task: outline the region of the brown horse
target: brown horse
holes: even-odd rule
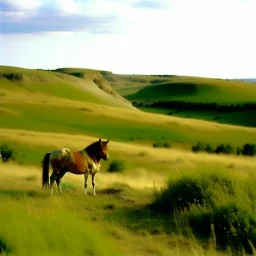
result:
[[[73,152],[67,148],[63,148],[50,152],[46,153],[43,161],[42,182],[42,186],[46,187],[50,186],[51,190],[51,193],[53,193],[53,185],[56,180],[59,192],[61,192],[61,188],[60,185],[62,177],[68,172],[79,175],[84,173],[84,192],[86,195],[86,191],[88,176],[90,173],[92,176],[92,181],[93,195],[96,195],[95,188],[95,177],[96,173],[100,170],[100,159],[108,160],[109,156],[108,151],[108,145],[109,139],[106,141],[102,141],[101,139],[91,144],[82,150],[77,152]],[[52,169],[52,173],[50,177],[50,185],[49,182],[49,163],[51,163]]]

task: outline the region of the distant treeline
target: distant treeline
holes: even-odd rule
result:
[[[10,72],[8,73],[0,73],[0,78],[4,78],[11,81],[14,80],[21,80],[23,76],[22,75],[22,74]]]
[[[256,110],[256,102],[254,103],[247,103],[229,104],[207,103],[188,102],[182,101],[159,101],[155,102],[139,101],[133,101],[132,104],[136,107],[144,107],[157,108],[161,108],[183,110],[197,110],[195,111],[202,110],[212,111],[223,112],[244,111],[252,110]]]
[[[240,147],[234,148],[232,145],[228,144],[220,144],[215,147],[214,147],[210,144],[206,144],[201,142],[197,142],[197,144],[193,145],[191,149],[194,152],[203,152],[219,154],[233,154],[251,156],[255,156],[256,154],[256,145],[247,143],[242,146],[244,147]]]

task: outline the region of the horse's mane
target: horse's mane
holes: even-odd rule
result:
[[[91,155],[94,156],[98,153],[99,147],[99,141],[97,141],[93,143],[88,146],[84,149],[87,153],[88,154],[91,156]]]

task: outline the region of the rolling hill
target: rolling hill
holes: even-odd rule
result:
[[[144,111],[177,116],[180,117],[193,118],[216,122],[255,127],[256,121],[254,117],[256,114],[256,88],[255,84],[247,81],[231,80],[215,79],[195,77],[188,77],[165,75],[161,76],[121,75],[117,75],[114,81],[113,74],[105,76],[116,91],[129,100],[137,107]]]
[[[110,80],[121,87],[127,86],[131,88],[140,84],[145,84],[152,79],[168,79],[165,77],[157,78],[153,76],[131,76],[115,75],[110,72],[80,69],[63,69],[56,71],[33,70],[10,67],[1,67],[0,90],[0,112],[1,128],[6,129],[74,134],[81,134],[99,137],[108,137],[114,140],[143,144],[151,144],[155,142],[166,142],[177,148],[190,149],[193,144],[199,141],[215,145],[221,143],[231,143],[234,147],[249,143],[256,143],[255,129],[222,125],[215,122],[208,122],[192,119],[186,119],[168,115],[159,115],[139,111],[133,107],[127,101],[109,94],[99,88],[92,80],[98,79],[106,86],[112,85],[114,89],[118,87],[111,84]],[[13,140],[12,144],[16,147],[24,148],[24,145]],[[2,133],[1,142],[6,142],[4,129]],[[109,82],[105,81],[107,76]],[[131,86],[125,85],[126,82]]]
[[[255,231],[255,200],[256,196],[255,157],[219,154],[191,153],[191,146],[199,141],[215,146],[222,143],[227,144],[235,149],[247,143],[256,143],[256,128],[245,127],[144,112],[132,107],[128,101],[115,94],[132,95],[153,85],[166,84],[172,77],[116,75],[110,72],[82,69],[64,68],[50,71],[25,69],[12,67],[0,67],[0,146],[5,144],[14,151],[14,161],[0,164],[0,218],[10,220],[0,224],[0,254],[7,255],[67,255],[155,255],[164,256],[176,254],[183,255],[225,255],[218,246],[220,234],[225,234],[222,229],[215,236],[217,240],[212,242],[212,223],[206,222],[211,219],[228,227],[227,237],[234,235],[237,244],[237,237],[251,238],[253,234],[244,231],[252,227]],[[96,179],[97,189],[97,197],[91,196],[91,184],[88,184],[88,196],[83,195],[84,181],[82,176],[69,174],[62,178],[63,194],[50,195],[47,190],[41,190],[41,161],[46,153],[61,147],[67,147],[73,150],[79,150],[100,138],[110,138],[109,149],[110,157],[109,161],[102,161],[101,170]],[[190,206],[184,212],[178,208],[174,213],[162,213],[156,204],[172,208],[174,204],[168,200],[161,200],[161,195],[170,195],[181,201],[188,200]],[[211,203],[197,206],[201,199],[195,201],[195,196],[201,196],[201,184],[208,189],[206,194]],[[108,165],[120,162],[124,164],[124,170],[113,173],[108,171]],[[164,189],[169,187],[167,180],[172,183],[176,193],[166,193]],[[164,148],[154,147],[158,142],[169,146]],[[156,203],[155,209],[152,202]]]
[[[0,83],[1,95],[7,98],[9,94],[13,92],[27,95],[33,95],[33,94],[50,97],[56,97],[60,99],[66,99],[84,102],[89,102],[99,104],[114,106],[118,106],[127,108],[131,107],[131,104],[112,90],[107,92],[101,89],[95,82],[100,77],[100,73],[96,71],[88,71],[88,77],[84,77],[82,78],[55,71],[37,70],[28,69],[13,67],[8,67],[0,66]]]

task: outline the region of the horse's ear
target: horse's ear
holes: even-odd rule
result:
[[[99,143],[101,143],[101,138],[99,138]]]
[[[106,145],[109,141],[109,138],[106,142]]]

